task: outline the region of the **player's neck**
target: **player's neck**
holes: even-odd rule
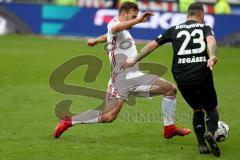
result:
[[[188,18],[187,21],[195,21],[199,23],[201,23],[198,19],[194,18]]]
[[[187,21],[195,21],[199,23],[203,23],[202,22],[199,18],[195,17],[189,17],[188,16]]]

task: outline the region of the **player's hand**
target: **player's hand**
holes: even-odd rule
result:
[[[94,46],[98,43],[94,40],[96,39],[90,39],[87,41],[87,45],[90,47]]]
[[[124,63],[122,64],[121,69],[125,70],[127,68],[134,66],[137,62],[135,58],[131,59],[129,59]]]
[[[208,68],[209,66],[210,70],[213,70],[213,66],[217,63],[217,57],[216,56],[212,56],[208,59],[207,66]]]
[[[146,12],[139,17],[138,16],[139,23],[146,22],[147,21],[149,17],[153,16],[153,13],[149,11],[146,11]]]

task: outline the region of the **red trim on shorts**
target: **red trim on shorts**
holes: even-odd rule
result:
[[[114,84],[116,80],[117,74],[113,71],[111,75],[111,80],[109,86],[108,84],[107,95],[106,100],[108,101],[112,99],[112,98],[116,98],[118,96],[118,92],[116,88],[114,88]]]
[[[107,98],[107,101],[111,100],[112,98],[116,97],[117,93],[114,89],[113,86],[114,88],[113,84],[110,84],[108,87],[108,94],[106,100]]]
[[[117,97],[118,94],[116,89],[114,88],[114,84],[116,79],[116,75],[117,77],[116,73],[113,72],[111,77],[111,81],[109,85],[108,84],[107,94],[108,92],[107,97],[107,99],[106,97],[107,101],[108,101],[112,99],[113,98]]]

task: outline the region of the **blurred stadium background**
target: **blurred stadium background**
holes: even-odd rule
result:
[[[53,35],[76,36],[86,37],[93,36],[97,36],[106,32],[106,25],[117,12],[117,7],[126,0],[1,0],[0,3],[0,35],[17,32],[28,33],[32,33],[40,35]],[[139,8],[143,11],[148,10],[154,11],[155,15],[148,23],[138,25],[133,29],[132,34],[136,39],[149,40],[153,39],[157,34],[162,32],[171,26],[178,24],[185,20],[185,16],[184,12],[186,12],[188,5],[194,0],[142,0],[138,1],[132,0],[139,4]],[[214,28],[218,42],[224,45],[238,45],[240,41],[239,39],[240,35],[239,31],[240,25],[239,17],[240,15],[240,0],[196,0],[203,3],[205,11],[207,14],[205,18],[207,24]],[[142,35],[145,30],[149,34]]]
[[[0,108],[0,160],[15,159],[21,160],[32,159],[105,159],[137,159],[158,159],[173,160],[213,159],[211,155],[203,156],[198,154],[194,134],[184,137],[176,137],[171,140],[165,140],[162,136],[161,101],[157,96],[150,101],[145,99],[137,99],[136,107],[124,107],[118,119],[112,124],[81,126],[73,128],[66,132],[60,140],[54,140],[52,134],[58,119],[54,112],[57,104],[63,100],[73,100],[71,112],[75,113],[96,107],[102,101],[82,95],[66,94],[54,91],[49,85],[49,77],[55,69],[75,57],[86,55],[92,55],[102,60],[103,64],[100,73],[94,82],[87,82],[83,79],[87,67],[83,66],[76,69],[65,79],[65,83],[75,86],[84,86],[105,92],[110,72],[109,62],[104,50],[104,43],[92,48],[86,47],[86,38],[95,37],[106,32],[106,25],[117,13],[117,8],[124,0],[0,0],[0,91],[1,95]],[[219,45],[218,50],[219,63],[214,69],[214,78],[219,100],[219,110],[221,119],[229,124],[231,132],[228,140],[221,143],[222,153],[220,159],[229,160],[239,160],[239,149],[240,136],[239,126],[240,122],[239,97],[240,84],[237,82],[240,78],[239,72],[240,58],[239,52],[240,42],[240,0],[196,0],[203,3],[206,14],[205,23],[213,27]],[[156,15],[147,22],[136,26],[130,31],[134,38],[139,42],[137,46],[139,50],[147,41],[151,40],[171,26],[183,22],[185,18],[186,7],[194,0],[140,0],[134,2],[138,3],[141,11],[150,10]],[[164,46],[143,61],[157,63],[166,66],[169,71],[163,76],[174,83],[170,70],[172,54],[171,46]],[[191,121],[191,111],[179,93],[178,96],[176,119],[177,125],[192,128]]]

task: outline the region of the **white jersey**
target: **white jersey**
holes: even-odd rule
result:
[[[124,30],[115,34],[114,35],[111,31],[112,26],[120,22],[117,18],[113,18],[110,22],[107,27],[108,29],[107,35],[108,49],[108,53],[110,61],[111,65],[112,63],[113,71],[116,73],[121,72],[120,68],[122,63],[127,61],[125,60],[133,58],[136,56],[137,56],[137,51],[135,43],[133,39],[128,30]],[[130,68],[126,69],[128,71],[138,71],[138,64],[136,64],[136,65]]]
[[[137,50],[133,39],[128,30],[124,30],[115,34],[111,33],[111,29],[115,24],[120,23],[118,19],[114,17],[108,25],[107,42],[108,40],[108,51],[109,57],[112,67],[112,75],[109,81],[107,93],[106,98],[106,102],[107,102],[114,98],[121,98],[127,101],[129,94],[133,94],[139,96],[148,97],[150,96],[149,89],[151,86],[159,77],[155,75],[145,74],[139,71],[138,63],[132,67],[124,69],[126,70],[121,70],[120,68],[124,62],[137,56]]]

